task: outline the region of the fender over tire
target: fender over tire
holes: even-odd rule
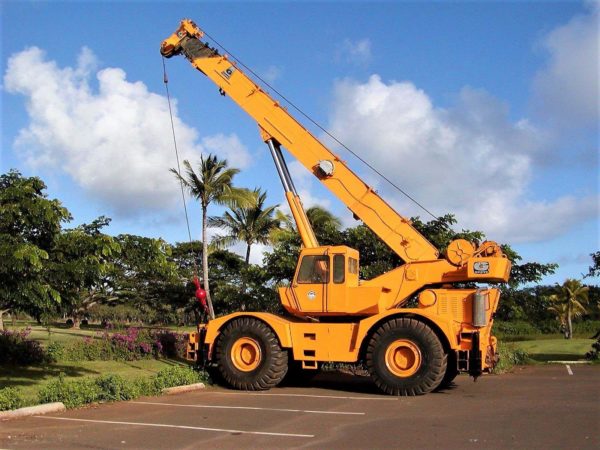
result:
[[[391,395],[409,396],[426,394],[437,388],[443,380],[447,367],[447,356],[439,339],[434,331],[425,323],[413,318],[403,317],[392,319],[384,323],[376,329],[368,344],[366,355],[366,361],[368,369],[376,385],[384,392]]]
[[[241,390],[268,390],[281,382],[288,370],[288,353],[282,350],[276,335],[264,322],[252,317],[240,317],[226,324],[216,342],[216,360],[218,370],[224,381],[233,388]]]

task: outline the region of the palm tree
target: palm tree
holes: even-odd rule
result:
[[[241,206],[234,207],[219,217],[210,217],[208,221],[209,226],[221,228],[227,231],[226,235],[217,238],[212,242],[218,246],[227,246],[239,241],[242,241],[247,244],[245,262],[249,263],[251,248],[252,244],[267,244],[271,241],[270,237],[273,231],[279,229],[279,220],[273,216],[278,205],[265,207],[266,193],[257,188],[252,192],[254,199],[253,203],[248,206]]]
[[[333,230],[337,231],[342,226],[340,219],[335,216],[326,209],[319,206],[313,206],[307,209],[306,213],[309,220],[317,237],[319,236],[328,230]]]
[[[317,206],[312,206],[306,210],[306,214],[316,236],[318,240],[329,230],[338,231],[342,225],[340,219],[324,208]],[[297,234],[296,226],[291,215],[283,213],[281,210],[276,210],[276,218],[282,225],[280,229],[275,232],[272,238],[275,241],[281,241],[289,238],[291,234]]]
[[[557,285],[558,293],[549,297],[554,304],[547,309],[555,313],[565,328],[565,339],[572,339],[572,319],[579,317],[587,312],[584,305],[588,303],[588,295],[589,287],[582,285],[581,281],[572,279],[567,279],[562,286]]]
[[[228,167],[227,160],[219,160],[216,155],[209,154],[206,159],[202,154],[197,174],[187,160],[183,161],[185,168],[185,175],[181,175],[175,168],[171,170],[187,189],[191,195],[200,201],[202,216],[202,253],[203,285],[206,295],[210,318],[215,319],[214,310],[209,288],[208,267],[208,249],[207,230],[208,206],[212,203],[231,205],[243,203],[249,201],[248,190],[233,187],[233,178],[240,170]]]

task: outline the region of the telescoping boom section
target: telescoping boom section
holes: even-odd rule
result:
[[[376,384],[386,393],[406,395],[420,394],[448,384],[459,371],[466,371],[475,377],[494,366],[496,342],[490,331],[499,299],[499,289],[486,287],[456,288],[456,283],[508,282],[511,264],[496,243],[489,241],[477,244],[461,239],[451,242],[443,254],[398,213],[340,159],[307,130],[235,63],[202,41],[204,34],[190,19],[184,19],[176,31],[161,44],[161,54],[167,58],[182,54],[258,124],[262,140],[267,144],[303,243],[295,273],[290,285],[279,289],[282,304],[290,315],[286,317],[257,312],[239,312],[215,319],[190,336],[189,355],[218,370],[227,383],[238,389],[266,389],[275,385],[293,368],[316,369],[324,361],[365,362]],[[370,280],[359,280],[359,252],[345,246],[320,246],[309,222],[281,151],[282,147],[286,149],[404,261],[403,265]],[[409,299],[415,299],[416,307],[405,307]]]

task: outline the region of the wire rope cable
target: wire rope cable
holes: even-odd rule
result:
[[[192,260],[193,264],[194,276],[198,277],[198,272],[196,260],[193,250],[193,244],[189,219],[185,197],[183,182],[181,171],[179,154],[174,123],[169,89],[168,84],[168,77],[166,69],[165,58],[162,56],[163,74],[163,83],[164,83],[166,92],[171,126],[173,141],[175,151],[177,166],[177,170],[179,177],[180,186],[182,201],[184,209],[187,229],[190,246],[190,254],[192,254]]]

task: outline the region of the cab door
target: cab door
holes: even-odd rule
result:
[[[327,297],[327,289],[329,285],[330,273],[330,264],[329,255],[325,254],[316,254],[318,255],[305,254],[301,258],[292,288],[293,288],[295,299],[300,306],[300,310],[304,312],[322,312],[326,311]]]
[[[331,270],[331,277],[326,298],[325,310],[331,314],[345,314],[347,307],[347,280],[346,255],[342,253],[333,253],[331,256],[330,264]]]

